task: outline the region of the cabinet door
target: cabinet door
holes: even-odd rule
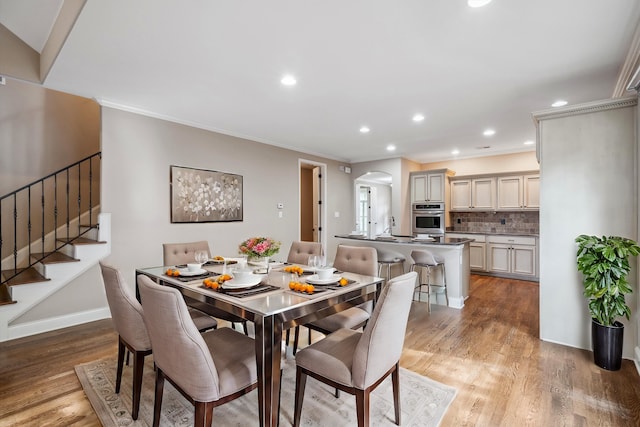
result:
[[[496,208],[495,199],[495,178],[481,178],[472,180],[472,207],[475,209],[483,209],[492,210]]]
[[[470,242],[470,269],[476,271],[486,271],[485,260],[485,251],[486,253],[485,243]]]
[[[471,180],[457,180],[451,182],[451,205],[450,209],[453,210],[459,209],[460,210],[468,210],[471,206]]]
[[[540,177],[539,175],[528,175],[523,177],[524,189],[524,199],[523,204],[525,209],[539,209],[539,199]]]
[[[535,276],[536,272],[536,265],[535,246],[529,246],[513,245],[511,249],[511,261],[512,273],[517,274]]]
[[[498,193],[498,209],[521,209],[523,206],[523,185],[521,176],[512,176],[510,177],[499,177],[497,185]]]
[[[427,201],[427,175],[412,175],[411,178],[411,197],[412,203],[421,202]]]
[[[495,272],[510,273],[510,263],[511,259],[510,254],[510,250],[511,246],[503,244],[489,244],[488,249],[489,247],[488,254],[489,270]]]
[[[445,195],[445,176],[442,172],[437,174],[431,174],[427,175],[428,183],[428,190],[427,199],[428,201],[444,203]]]

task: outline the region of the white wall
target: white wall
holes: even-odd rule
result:
[[[591,324],[586,301],[582,294],[582,278],[576,267],[576,245],[574,240],[579,234],[616,235],[637,239],[638,210],[635,119],[637,110],[634,104],[626,104],[625,108],[605,109],[618,101],[608,101],[597,106],[593,104],[538,114],[541,156],[540,261],[540,339],[591,350]],[[625,322],[624,358],[631,358],[638,338],[637,322]],[[629,296],[627,301],[635,319],[638,315],[636,296]],[[635,270],[629,278],[636,293],[638,289]]]
[[[259,143],[118,110],[102,107],[102,211],[112,213],[112,253],[108,261],[122,270],[133,287],[135,267],[157,266],[162,264],[162,243],[207,240],[214,255],[235,256],[239,242],[251,236],[266,235],[282,241],[282,249],[276,259],[286,259],[290,243],[299,238],[299,217],[298,158],[327,164],[327,233],[329,237],[326,249],[328,257],[334,257],[336,240],[331,236],[351,232],[354,217],[352,176],[338,170],[339,164],[333,161]],[[244,222],[171,224],[169,213],[169,165],[175,165],[228,172],[243,175],[244,193]],[[284,203],[283,218],[279,219],[277,205]]]

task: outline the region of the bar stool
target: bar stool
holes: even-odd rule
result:
[[[399,252],[381,249],[376,249],[377,253],[378,261],[378,276],[380,277],[384,277],[387,281],[391,279],[391,267],[394,265],[400,265],[402,270],[402,274],[404,274],[404,264],[406,260],[405,256],[400,253]],[[382,276],[382,271],[385,266],[386,268],[386,275]]]
[[[427,295],[430,312],[430,301],[431,289],[432,287],[439,288],[436,292],[444,292],[446,303],[448,307],[448,297],[446,285],[446,280],[445,263],[443,258],[439,256],[435,256],[432,252],[425,250],[413,250],[410,255],[414,263],[409,270],[413,271],[417,268],[426,269],[427,273],[427,281],[426,285],[428,289]],[[436,268],[441,268],[442,280],[441,284],[432,283],[432,269]],[[425,284],[421,283],[421,275],[419,275],[417,288],[418,298],[418,302],[420,299],[420,294],[423,293],[422,288]]]

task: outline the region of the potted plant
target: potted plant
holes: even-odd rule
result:
[[[595,364],[602,368],[609,370],[618,370],[621,366],[624,325],[617,320],[621,315],[629,319],[631,311],[625,300],[625,295],[633,292],[627,280],[627,276],[630,271],[629,256],[637,256],[640,252],[640,246],[633,240],[617,236],[601,237],[596,236],[580,235],[574,240],[578,243],[577,260],[577,268],[583,275],[584,294],[588,301],[589,310],[592,318],[592,340]]]

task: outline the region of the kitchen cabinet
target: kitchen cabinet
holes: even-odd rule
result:
[[[473,239],[474,241],[470,242],[470,271],[482,272],[486,271],[486,245],[485,241],[486,235],[480,234],[446,233],[448,237],[457,238]]]
[[[452,175],[454,172],[444,169],[440,170],[411,172],[410,177],[411,199],[411,203],[429,202],[446,203],[447,188],[446,187],[446,177]]]
[[[538,174],[534,175],[501,176],[497,178],[498,210],[535,210],[539,209],[539,192],[540,176]]]
[[[534,277],[537,275],[537,243],[535,237],[513,236],[499,235],[501,236],[488,235],[486,239],[487,243],[487,251],[488,271],[498,273]]]
[[[495,210],[496,206],[496,181],[494,177],[482,177],[484,178],[462,179],[451,180],[450,184],[451,190],[451,210]]]

